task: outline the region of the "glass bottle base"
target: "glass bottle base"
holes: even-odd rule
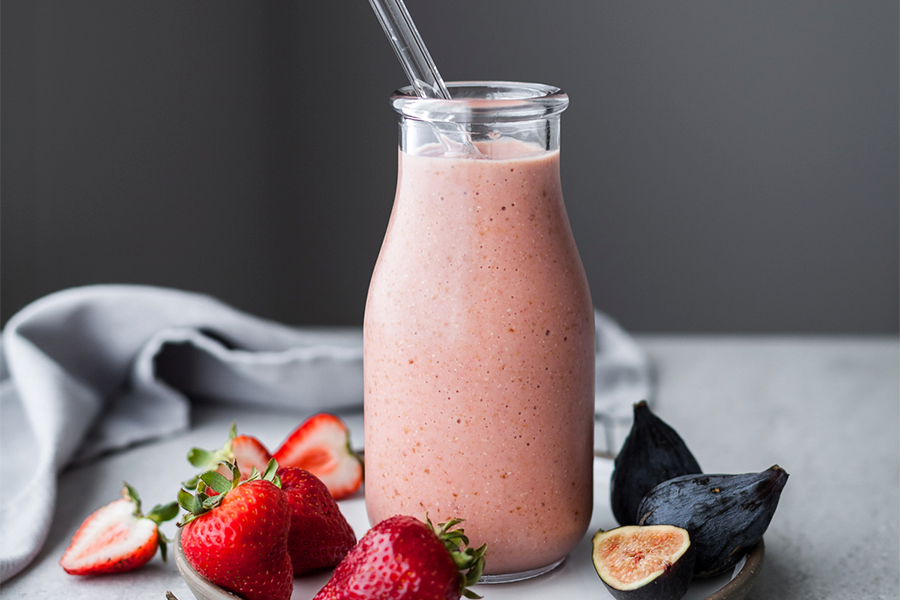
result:
[[[565,559],[565,557],[549,565],[535,569],[520,572],[505,574],[482,575],[478,582],[480,584],[498,584],[507,583],[529,579],[540,576],[558,567]]]

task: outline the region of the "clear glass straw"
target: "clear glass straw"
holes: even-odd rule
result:
[[[440,98],[449,99],[450,95],[405,5],[403,0],[369,0],[405,71],[407,77],[421,98]]]
[[[405,5],[403,0],[369,0],[409,80],[419,97],[450,99],[451,97]],[[439,130],[442,143],[447,151],[469,155],[481,155],[464,129],[460,124],[451,124],[449,128],[434,126]]]

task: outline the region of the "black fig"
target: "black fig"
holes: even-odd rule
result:
[[[695,551],[687,531],[681,528],[663,525],[651,526],[626,526],[606,531],[599,531],[592,537],[593,561],[596,571],[611,594],[618,600],[678,600],[685,595],[691,582],[695,555]]]
[[[678,476],[703,473],[700,466],[684,442],[675,430],[653,414],[645,400],[634,405],[634,419],[631,430],[616,458],[611,481],[611,506],[614,517],[620,525],[634,525],[638,523],[638,508],[645,495],[658,484]]]
[[[743,474],[688,475],[672,479],[657,486],[645,497],[639,508],[641,525],[662,524],[674,525],[688,530],[697,553],[694,569],[694,577],[711,577],[722,573],[733,567],[752,546],[762,537],[772,518],[789,474],[777,465],[763,472]]]

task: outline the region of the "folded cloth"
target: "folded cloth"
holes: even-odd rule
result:
[[[37,554],[50,528],[56,497],[56,475],[69,463],[188,429],[190,398],[264,406],[336,410],[362,405],[362,332],[360,328],[294,328],[243,313],[211,297],[172,289],[125,285],[99,285],[64,290],[35,301],[11,318],[3,332],[0,360],[0,481],[0,581],[5,581],[23,569]],[[633,339],[606,316],[597,311],[597,409],[600,419],[629,419],[631,403],[650,394],[648,361]]]

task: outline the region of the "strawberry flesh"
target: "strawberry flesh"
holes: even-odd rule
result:
[[[267,464],[272,457],[266,447],[256,437],[245,435],[238,435],[231,442],[231,448],[234,460],[236,460],[239,469],[245,479],[250,475],[254,467],[261,472],[265,470]]]
[[[67,573],[74,575],[89,575],[124,572],[140,567],[151,559],[155,553],[158,545],[158,533],[157,524],[150,519],[137,516],[135,503],[123,498],[106,505],[92,513],[82,524],[74,535],[71,543],[60,560],[60,564]]]
[[[307,420],[291,433],[273,456],[281,467],[297,467],[308,471],[320,479],[328,488],[334,498],[339,499],[349,496],[359,489],[363,478],[363,466],[360,457],[350,449],[349,429],[337,416],[327,413],[320,413]]]

